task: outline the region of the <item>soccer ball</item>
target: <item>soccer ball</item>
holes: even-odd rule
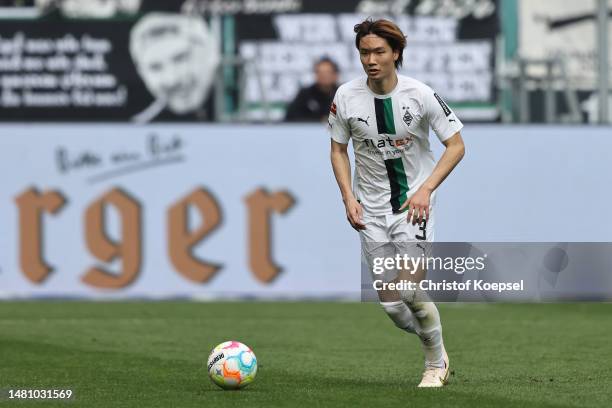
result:
[[[213,382],[223,389],[240,389],[253,382],[257,372],[257,361],[254,353],[249,347],[242,343],[235,341],[226,341],[216,346],[209,355],[207,367],[209,376]]]

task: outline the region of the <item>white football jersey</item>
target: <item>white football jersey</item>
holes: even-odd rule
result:
[[[432,173],[435,163],[429,142],[429,127],[433,129],[439,140],[444,141],[452,136],[464,126],[442,99],[430,87],[419,81],[409,77],[398,75],[398,82],[393,91],[386,95],[375,94],[367,85],[367,77],[358,78],[340,86],[336,92],[329,116],[329,130],[332,140],[345,145],[352,139],[355,157],[355,168],[353,182],[354,195],[361,203],[366,214],[379,215],[398,213],[400,208]]]

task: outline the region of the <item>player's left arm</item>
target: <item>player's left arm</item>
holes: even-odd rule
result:
[[[402,208],[409,207],[407,219],[412,220],[413,224],[420,223],[429,218],[430,202],[431,195],[435,190],[447,177],[461,160],[464,156],[465,152],[465,147],[460,132],[456,132],[454,135],[442,142],[446,148],[443,154],[431,174],[413,196],[406,202]]]
[[[465,152],[465,147],[460,132],[463,126],[459,119],[441,97],[429,87],[425,87],[422,92],[424,115],[440,141],[444,144],[446,148],[444,153],[434,168],[431,174],[421,186],[401,208],[408,207],[407,221],[412,221],[413,225],[429,218],[431,195],[435,190],[448,176],[463,157]]]

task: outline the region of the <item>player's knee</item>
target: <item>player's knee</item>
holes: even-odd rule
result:
[[[405,289],[399,292],[401,300],[407,304],[414,313],[415,311],[413,306],[419,305],[423,303],[431,303],[432,301],[430,297],[427,292],[421,289],[417,288],[413,290]]]
[[[416,329],[414,320],[411,312],[404,302],[400,301],[394,302],[379,302],[389,317],[394,323],[397,327],[408,332],[416,334]]]
[[[405,289],[400,291],[400,297],[402,301],[409,305],[415,304],[417,296],[416,290]]]

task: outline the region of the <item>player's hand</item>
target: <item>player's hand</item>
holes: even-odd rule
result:
[[[431,191],[421,187],[411,198],[400,207],[400,211],[408,207],[407,222],[413,224],[413,225],[421,223],[429,218],[430,202]]]
[[[358,231],[366,229],[365,225],[362,221],[362,208],[360,203],[354,198],[349,198],[345,203],[345,207],[346,211],[347,219],[353,228]]]

